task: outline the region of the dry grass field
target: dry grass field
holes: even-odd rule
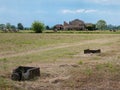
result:
[[[120,90],[120,34],[84,34],[74,33],[70,34],[54,33],[45,33],[41,34],[29,33],[0,33],[0,90]],[[39,78],[32,80],[18,82],[20,81],[12,81],[10,77],[11,77],[12,70],[21,65],[23,66],[27,66],[40,67],[41,75]],[[84,54],[84,49],[89,49],[101,49],[101,53],[99,54]]]

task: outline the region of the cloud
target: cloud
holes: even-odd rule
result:
[[[89,10],[85,10],[85,13],[93,13],[97,12],[97,10],[91,9]]]
[[[62,10],[62,13],[65,14],[73,14],[86,13],[92,13],[97,12],[97,10],[91,9],[79,9],[75,10],[66,9]]]
[[[107,5],[120,5],[120,0],[84,0],[85,2],[89,2],[94,3]]]
[[[101,3],[108,2],[111,0],[87,0],[85,1],[89,1],[97,3]]]

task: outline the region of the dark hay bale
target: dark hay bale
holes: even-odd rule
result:
[[[40,68],[38,67],[31,67],[19,66],[19,67],[13,70],[11,77],[12,80],[19,81],[28,80],[36,78],[34,77],[39,77],[40,75]]]
[[[85,49],[84,52],[84,54],[97,53],[101,53],[101,50],[99,49],[95,50]]]

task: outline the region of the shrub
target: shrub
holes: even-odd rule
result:
[[[32,29],[37,33],[42,33],[42,32],[44,29],[44,24],[43,23],[38,21],[34,21],[32,24]]]

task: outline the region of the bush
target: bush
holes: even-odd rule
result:
[[[32,29],[37,33],[42,33],[42,32],[44,29],[44,24],[43,23],[38,21],[34,21],[32,24]]]

